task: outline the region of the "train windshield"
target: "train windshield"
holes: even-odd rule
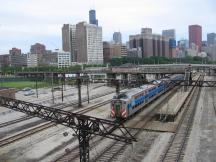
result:
[[[127,97],[128,96],[124,93],[122,93],[118,95],[117,98],[118,99],[126,99]]]

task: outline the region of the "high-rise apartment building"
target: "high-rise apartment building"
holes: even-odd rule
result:
[[[190,25],[189,28],[189,42],[190,48],[192,43],[193,43],[198,46],[199,53],[200,51],[201,53],[202,41],[202,27],[199,25]]]
[[[99,64],[103,63],[103,51],[102,32],[102,28],[92,24],[88,24],[85,22],[81,22],[76,25],[76,36],[77,54],[77,62],[95,64]]]
[[[98,26],[98,20],[96,18],[96,11],[94,10],[90,10],[89,13],[89,24],[93,24]]]
[[[207,36],[207,42],[208,46],[215,44],[216,38],[216,33],[208,33]]]
[[[46,54],[46,49],[45,45],[39,43],[35,43],[37,44],[31,45],[30,53],[33,54],[37,54],[41,55]]]
[[[12,48],[13,49],[9,50],[9,54],[12,55],[21,55],[21,49],[15,48],[16,47]]]
[[[76,25],[64,24],[62,28],[62,47],[63,51],[70,52],[71,54],[71,58],[72,62],[75,62],[76,60]]]
[[[167,37],[163,37],[160,35],[156,34],[152,34],[152,29],[150,28],[142,28],[141,30],[141,34],[134,35],[130,35],[129,38],[129,43],[130,49],[137,48],[137,49],[140,48],[142,52],[142,58],[146,57],[155,56],[159,56],[170,57],[169,54],[169,40]]]
[[[113,35],[113,39],[114,43],[118,43],[121,44],[122,42],[122,37],[121,32],[114,32]]]
[[[15,48],[11,48],[13,49],[9,50],[10,60],[10,65],[16,67],[28,66],[27,65],[27,56],[26,54],[22,54],[21,51],[21,49]]]

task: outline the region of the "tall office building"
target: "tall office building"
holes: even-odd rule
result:
[[[215,43],[216,39],[216,33],[208,33],[207,36],[207,42],[208,46],[213,45]]]
[[[94,10],[90,10],[89,13],[89,23],[92,24],[99,26],[98,25],[98,20],[96,18],[96,11]]]
[[[141,30],[141,34],[134,35],[130,35],[129,38],[129,43],[130,49],[134,49],[135,48],[140,50],[141,48],[142,54],[142,58],[153,56],[159,56],[170,57],[169,54],[169,39],[160,35],[156,34],[152,34],[152,29],[150,28],[142,28]]]
[[[169,47],[170,57],[174,58],[175,56],[176,58],[176,36],[175,29],[170,29],[166,30],[162,30],[162,36],[168,38],[169,40]]]
[[[102,27],[98,27],[97,25],[89,24],[88,24],[85,22],[81,22],[76,25],[76,36],[77,54],[77,62],[95,64],[99,64],[103,63],[103,51],[102,32]]]
[[[71,54],[71,61],[74,62],[76,61],[76,25],[64,24],[62,28],[62,49],[67,52],[70,52]]]
[[[202,42],[202,27],[199,25],[190,25],[189,28],[189,42],[190,48],[192,43],[193,43],[198,46],[198,51],[201,52]]]
[[[122,37],[121,32],[114,32],[113,35],[113,39],[114,43],[118,43],[121,44],[122,42]]]
[[[175,41],[176,37],[175,29],[170,29],[166,30],[162,30],[162,36],[169,37],[167,38],[174,39]]]

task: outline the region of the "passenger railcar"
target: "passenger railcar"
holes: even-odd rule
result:
[[[168,78],[164,78],[160,80],[156,80],[151,84],[147,84],[137,88],[133,88],[129,90],[126,90],[117,95],[114,96],[111,102],[111,116],[112,118],[125,119],[129,117],[138,111],[142,109],[145,105],[153,100],[159,95],[165,92],[173,86],[169,83],[173,80],[179,80],[183,79],[183,75],[174,75]]]

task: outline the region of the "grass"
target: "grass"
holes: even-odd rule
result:
[[[17,82],[4,82],[0,83],[0,87],[8,87],[15,88],[19,90],[20,90],[26,87],[31,87],[29,88],[35,89],[36,85],[36,83],[31,81],[19,81]],[[38,88],[47,87],[49,86],[48,83],[44,82],[38,82]]]

